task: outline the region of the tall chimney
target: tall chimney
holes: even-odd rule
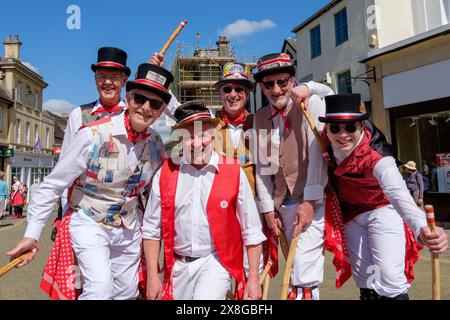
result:
[[[218,45],[219,52],[219,56],[227,57],[229,54],[228,46],[229,42],[226,36],[219,36],[219,40],[216,43],[217,47]]]
[[[12,59],[19,60],[20,56],[20,46],[22,45],[22,41],[21,43],[18,35],[14,35],[14,40],[11,40],[11,36],[9,35],[8,34],[6,41],[3,41],[5,53],[5,59]]]

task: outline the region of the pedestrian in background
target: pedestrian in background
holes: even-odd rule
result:
[[[0,219],[2,219],[4,215],[5,217],[6,215],[5,208],[9,199],[8,188],[6,183],[4,180],[5,173],[2,171],[0,171]]]
[[[22,218],[22,216],[24,201],[22,194],[22,185],[20,181],[18,180],[16,176],[13,176],[13,183],[11,187],[11,196],[10,194],[11,202],[11,212],[15,212],[14,213],[11,218],[13,219]]]
[[[406,180],[407,187],[411,194],[415,202],[423,211],[424,209],[423,197],[424,193],[424,184],[423,177],[421,173],[417,171],[416,164],[414,161],[408,161],[404,166],[407,170],[408,176]]]

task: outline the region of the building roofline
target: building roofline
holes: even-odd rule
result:
[[[431,39],[450,34],[450,24],[447,24],[428,31],[406,39],[382,48],[373,51],[367,54],[358,61],[361,63],[365,63],[379,57],[395,52],[408,48]]]
[[[332,0],[331,2],[324,6],[324,7],[308,18],[303,22],[292,29],[291,32],[296,33],[300,30],[302,29],[311,22],[317,18],[321,16],[334,7],[338,4],[344,0]]]

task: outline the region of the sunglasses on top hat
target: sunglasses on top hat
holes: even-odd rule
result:
[[[354,133],[355,132],[357,128],[356,124],[352,123],[348,123],[350,124],[329,124],[329,131],[333,134],[338,134],[343,128],[346,132],[350,133]]]
[[[136,93],[135,93],[133,97],[134,102],[139,105],[144,105],[148,100],[151,109],[155,110],[159,110],[163,106],[163,102],[153,99],[147,97],[143,95]]]
[[[288,77],[288,78],[271,81],[264,81],[262,82],[263,86],[267,89],[271,89],[275,86],[275,82],[280,88],[283,88],[287,86],[291,77]]]
[[[224,86],[226,87],[222,87],[222,91],[227,94],[231,93],[233,90],[237,93],[241,93],[245,91],[245,88],[241,87],[231,88],[233,87]]]

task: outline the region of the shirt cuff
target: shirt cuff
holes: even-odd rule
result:
[[[27,227],[25,232],[24,237],[32,238],[36,240],[37,241],[39,241],[40,236],[43,229],[45,225],[37,222],[32,221],[28,221]]]
[[[257,245],[261,243],[267,239],[262,231],[260,227],[254,227],[250,228],[241,232],[242,237],[244,245],[247,246],[253,245]]]
[[[324,195],[323,189],[324,189],[322,185],[320,184],[315,184],[317,185],[313,185],[305,186],[304,191],[304,200],[322,200]]]
[[[261,213],[265,213],[269,212],[274,211],[274,201],[271,199],[267,200],[259,200],[258,203],[259,208]]]
[[[421,221],[416,224],[416,225],[411,227],[412,230],[414,234],[415,238],[420,243],[423,245],[424,245],[420,239],[419,237],[421,228],[426,227],[427,227],[427,223],[421,220]]]
[[[151,230],[143,228],[142,229],[142,238],[144,239],[151,240],[155,240],[160,241],[161,239],[161,233],[155,230]]]

